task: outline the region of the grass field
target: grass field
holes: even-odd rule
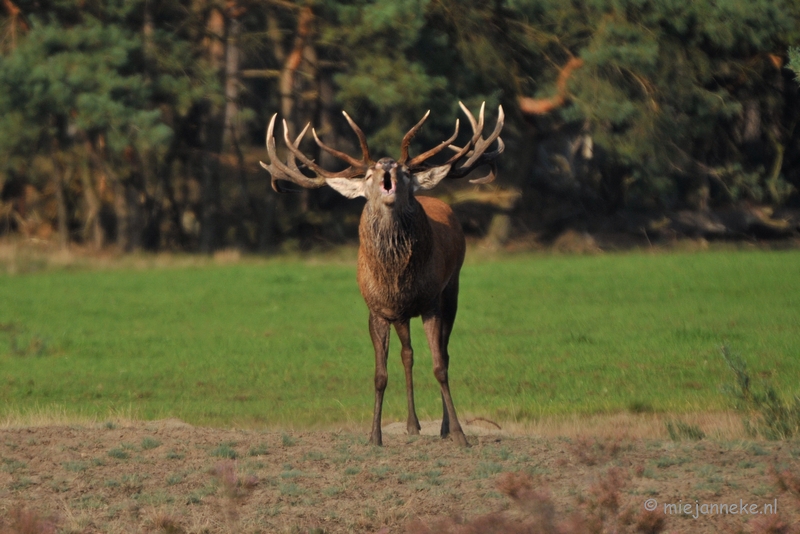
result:
[[[356,287],[354,262],[335,260],[248,259],[229,265],[202,264],[161,268],[58,269],[29,274],[0,275],[0,417],[46,409],[99,419],[121,413],[144,419],[176,417],[194,424],[260,427],[301,427],[343,423],[365,424],[371,417],[373,358],[367,327],[367,312]],[[729,406],[718,388],[732,379],[719,353],[725,343],[745,359],[754,375],[769,379],[786,394],[797,392],[800,357],[800,252],[715,251],[700,253],[635,253],[588,256],[513,255],[469,260],[462,273],[459,315],[451,343],[451,386],[459,412],[504,421],[526,421],[546,416],[645,411],[681,413],[722,410]],[[441,405],[419,319],[411,325],[416,353],[415,377],[420,418],[439,418]],[[398,341],[393,337],[384,420],[405,419],[405,401]]]

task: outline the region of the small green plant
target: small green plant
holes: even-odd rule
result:
[[[411,482],[417,479],[417,475],[413,473],[405,472],[399,474],[397,480],[401,483],[406,483]]]
[[[304,494],[306,491],[295,483],[288,483],[286,484],[279,484],[279,491],[281,495],[291,497],[299,496]]]
[[[263,443],[262,443],[250,448],[247,455],[251,457],[258,456],[268,455],[268,446]]]
[[[236,459],[238,456],[237,451],[230,446],[232,445],[225,443],[227,444],[222,444],[217,447],[209,453],[213,456],[231,459]]]
[[[303,461],[319,461],[325,459],[325,455],[318,451],[309,451],[304,454],[302,458]]]
[[[698,426],[689,424],[679,420],[675,420],[674,424],[671,420],[666,422],[666,427],[670,438],[674,441],[691,440],[695,441],[705,439],[705,434]]]
[[[166,458],[169,459],[174,460],[178,460],[183,459],[185,455],[181,453],[179,453],[173,450],[171,450],[166,454]]]
[[[436,469],[430,470],[425,473],[425,478],[429,485],[438,486],[442,484],[441,476],[443,471]]]
[[[129,458],[129,453],[121,448],[115,448],[108,451],[108,455],[113,458],[121,460]]]
[[[21,490],[26,488],[32,485],[33,481],[31,478],[23,476],[12,482],[9,486],[11,490]]]
[[[387,476],[392,470],[390,466],[386,465],[382,465],[369,469],[371,473],[376,480],[384,480]]]
[[[500,464],[495,462],[480,462],[477,466],[474,473],[475,478],[483,479],[501,473],[504,467]]]
[[[336,497],[344,493],[344,488],[340,486],[331,486],[323,489],[323,494],[328,497]]]
[[[658,458],[655,462],[656,467],[661,468],[667,468],[676,465],[680,465],[687,462],[689,460],[684,458],[671,457],[663,456],[665,457]]]
[[[743,414],[743,421],[746,431],[753,437],[760,436],[771,440],[788,439],[800,434],[800,396],[796,395],[790,400],[785,400],[771,383],[763,379],[757,387],[753,384],[746,364],[740,356],[731,352],[727,346],[722,346],[722,356],[728,366],[734,374],[734,384],[727,385],[722,389],[733,401],[734,407]]]
[[[88,466],[85,462],[73,461],[69,461],[62,464],[64,468],[68,471],[77,472],[82,472],[86,470]]]
[[[171,474],[173,475],[169,475],[166,479],[167,486],[171,486],[179,484],[184,480],[184,476],[180,474]]]
[[[148,436],[143,438],[141,442],[141,446],[142,450],[148,450],[156,448],[162,444],[154,438]]]
[[[12,474],[21,469],[25,469],[26,465],[25,463],[14,459],[8,458],[4,458],[2,461],[2,471],[4,471]]]
[[[282,434],[282,439],[281,437],[282,445],[285,447],[290,447],[295,445],[296,443],[296,439],[295,439],[290,436],[286,434]]]

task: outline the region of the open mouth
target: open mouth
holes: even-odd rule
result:
[[[396,187],[396,182],[393,181],[389,172],[384,172],[382,188],[382,194],[387,195],[394,194]]]

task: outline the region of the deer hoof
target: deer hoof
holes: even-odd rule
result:
[[[416,436],[420,435],[421,425],[417,422],[409,422],[407,425],[407,431],[408,435],[416,435]]]
[[[463,432],[453,432],[451,435],[453,440],[460,446],[466,448],[470,446]]]

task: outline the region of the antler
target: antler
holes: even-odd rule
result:
[[[459,101],[459,105],[471,124],[473,136],[463,148],[451,144],[457,135],[459,123],[456,121],[456,131],[452,137],[436,147],[411,159],[408,163],[409,169],[415,174],[422,183],[432,179],[436,183],[444,178],[462,178],[477,168],[486,165],[490,165],[490,172],[486,175],[469,181],[473,183],[488,183],[494,180],[496,173],[496,166],[495,159],[504,151],[505,145],[499,136],[504,125],[504,112],[502,106],[499,106],[497,123],[492,133],[485,140],[483,137],[485,102],[481,107],[478,121],[463,103]],[[448,147],[456,152],[448,161],[443,164],[431,167],[424,162]],[[404,156],[407,156],[407,143],[419,129],[426,118],[428,114],[406,134],[403,143]],[[489,153],[485,151],[497,140],[497,148]]]
[[[365,135],[349,116],[343,111],[345,117],[359,139],[362,152],[362,159],[360,160],[324,145],[318,137],[316,131],[312,130],[313,137],[320,148],[334,156],[347,162],[350,166],[342,171],[336,172],[325,170],[308,157],[299,149],[299,145],[311,125],[307,124],[294,142],[290,141],[287,122],[283,119],[284,140],[290,152],[284,164],[277,156],[274,135],[274,128],[277,114],[273,115],[268,126],[266,137],[266,145],[270,163],[260,162],[261,166],[271,174],[272,178],[271,182],[274,190],[278,192],[284,192],[291,191],[280,186],[278,180],[289,181],[305,188],[318,188],[324,185],[331,179],[353,179],[365,174],[372,162],[370,158]],[[303,166],[311,171],[316,176],[310,177],[302,173],[295,160],[299,159]]]
[[[494,130],[487,138],[483,138],[485,102],[481,107],[477,120],[463,103],[458,103],[468,119],[474,134],[464,147],[452,145],[459,132],[459,121],[456,120],[455,131],[451,137],[428,151],[409,159],[409,147],[412,139],[420,129],[430,114],[429,110],[417,124],[406,133],[401,143],[401,158],[398,163],[406,165],[415,178],[418,187],[429,189],[445,178],[462,178],[481,166],[489,165],[489,171],[486,175],[470,180],[471,183],[488,183],[494,180],[496,173],[495,159],[504,151],[505,146],[500,136],[504,123],[504,113],[501,105],[498,109],[498,118]],[[372,164],[365,135],[345,111],[342,113],[359,139],[362,156],[360,160],[324,144],[312,128],[312,133],[316,143],[324,151],[349,164],[348,168],[338,172],[332,172],[322,168],[300,151],[299,146],[310,126],[306,126],[293,142],[289,138],[287,122],[283,120],[284,140],[289,151],[285,164],[277,157],[274,130],[277,114],[272,116],[267,131],[266,145],[270,164],[260,163],[272,176],[272,188],[279,192],[289,191],[280,186],[279,181],[288,181],[306,188],[319,188],[327,183],[345,195],[351,197],[363,195],[363,182],[350,181],[365,175]],[[456,153],[442,165],[428,165],[426,161],[448,147]],[[497,146],[494,151],[486,151],[496,140]],[[305,175],[301,168],[309,170],[314,176]],[[297,160],[303,165],[298,167]]]

